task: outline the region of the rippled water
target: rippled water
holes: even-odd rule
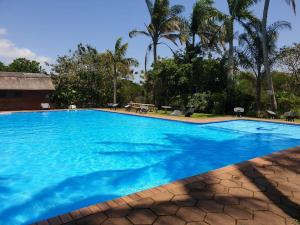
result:
[[[0,115],[0,225],[18,225],[25,224],[57,215],[92,204],[115,198],[172,181],[260,156],[286,148],[300,145],[300,126],[248,121],[237,121],[199,125],[186,123],[117,114],[98,111],[87,110],[83,111],[75,111],[32,113],[16,113],[8,115]]]

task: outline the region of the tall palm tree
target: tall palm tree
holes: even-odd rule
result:
[[[221,31],[219,23],[222,19],[223,14],[213,6],[214,2],[213,0],[198,0],[194,5],[190,21],[184,21],[182,28],[180,32],[180,38],[181,42],[185,42],[187,48],[195,49],[196,47],[203,48],[211,48],[215,47],[218,43],[218,35]],[[196,37],[200,38],[198,46],[196,46]]]
[[[234,25],[235,21],[236,21],[242,24],[246,21],[249,20],[254,20],[254,17],[251,11],[250,12],[250,8],[255,2],[255,0],[227,0],[229,14],[225,17],[224,26],[225,24],[227,42],[229,43],[228,62],[228,76],[229,80],[233,80],[234,70]]]
[[[113,103],[117,103],[117,80],[125,77],[132,73],[131,72],[131,67],[134,66],[138,66],[138,63],[136,59],[130,58],[126,58],[126,55],[128,47],[128,43],[122,44],[122,38],[120,38],[115,42],[115,47],[113,51],[109,50],[107,50],[107,65],[109,69],[109,73],[110,73],[113,79],[113,88],[114,92],[113,95]]]
[[[161,43],[161,39],[166,39],[170,41],[176,45],[176,41],[179,37],[179,33],[181,21],[182,21],[180,15],[183,12],[184,8],[182,5],[178,5],[170,6],[169,0],[154,0],[154,2],[151,0],[145,0],[151,19],[150,25],[145,25],[146,29],[145,31],[134,30],[129,33],[129,37],[133,37],[137,35],[144,35],[151,38],[151,44],[148,46],[147,51],[151,51],[153,48],[154,65],[157,61],[158,57],[157,50],[157,45],[162,44],[166,45],[166,43],[162,42]]]
[[[246,32],[239,36],[239,43],[240,49],[237,49],[237,55],[241,66],[252,71],[255,75],[256,81],[256,107],[258,112],[261,108],[261,88],[262,78],[265,74],[263,70],[263,51],[261,39],[262,28],[260,20],[259,22],[243,24]],[[269,64],[272,65],[275,61],[277,57],[276,50],[276,43],[278,39],[279,35],[279,30],[287,28],[291,29],[290,23],[283,21],[278,21],[267,27],[267,43]]]
[[[262,34],[261,38],[263,50],[263,54],[264,64],[267,80],[268,86],[268,93],[270,97],[270,104],[273,110],[277,110],[277,103],[274,90],[272,77],[271,74],[269,62],[268,57],[267,38],[267,24],[268,14],[269,10],[270,0],[265,0],[264,2],[264,6],[262,24]],[[295,14],[296,12],[296,0],[285,0],[288,4],[292,6]]]

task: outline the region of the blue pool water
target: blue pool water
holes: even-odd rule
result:
[[[237,121],[205,124],[201,125],[110,113],[98,111],[88,110],[84,111],[75,111],[32,113],[16,113],[8,115],[0,115],[0,225],[17,225],[26,224],[67,212],[92,204],[115,198],[182,178],[201,173],[283,149],[300,145],[300,126],[248,121]]]

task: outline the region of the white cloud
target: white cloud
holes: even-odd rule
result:
[[[7,32],[5,28],[0,28],[0,35],[5,35]]]
[[[25,58],[31,60],[35,60],[39,62],[43,65],[45,62],[49,62],[52,60],[51,59],[45,56],[41,56],[39,55],[27,48],[22,48],[18,47],[11,41],[7,39],[0,37],[0,57],[4,59],[8,62],[10,62],[16,58]],[[6,29],[4,28],[0,28],[0,35],[5,35],[6,33]]]

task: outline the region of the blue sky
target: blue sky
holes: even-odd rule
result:
[[[88,43],[102,51],[106,49],[113,48],[114,44],[118,37],[123,37],[123,40],[129,43],[128,56],[137,58],[142,64],[145,53],[145,50],[150,40],[141,36],[131,39],[128,36],[128,32],[135,28],[143,28],[144,24],[149,22],[149,17],[144,0],[0,0],[0,60],[6,63],[10,62],[15,57],[20,57],[24,56],[28,58],[43,61],[55,62],[58,55],[67,54],[69,49],[74,49],[78,43]],[[286,20],[292,23],[293,31],[283,31],[280,36],[279,46],[292,44],[300,41],[300,25],[299,14],[295,16],[292,12],[291,8],[286,4],[284,0],[272,0],[271,3],[269,22],[273,22],[277,20]],[[184,15],[189,16],[195,0],[171,0],[171,4],[180,4],[184,5],[186,9]],[[215,0],[216,7],[225,13],[227,8],[225,0]],[[170,51],[165,47],[161,46],[159,49],[159,54],[164,57],[170,55]],[[261,17],[262,13],[262,5],[261,3],[254,8],[255,14]]]

